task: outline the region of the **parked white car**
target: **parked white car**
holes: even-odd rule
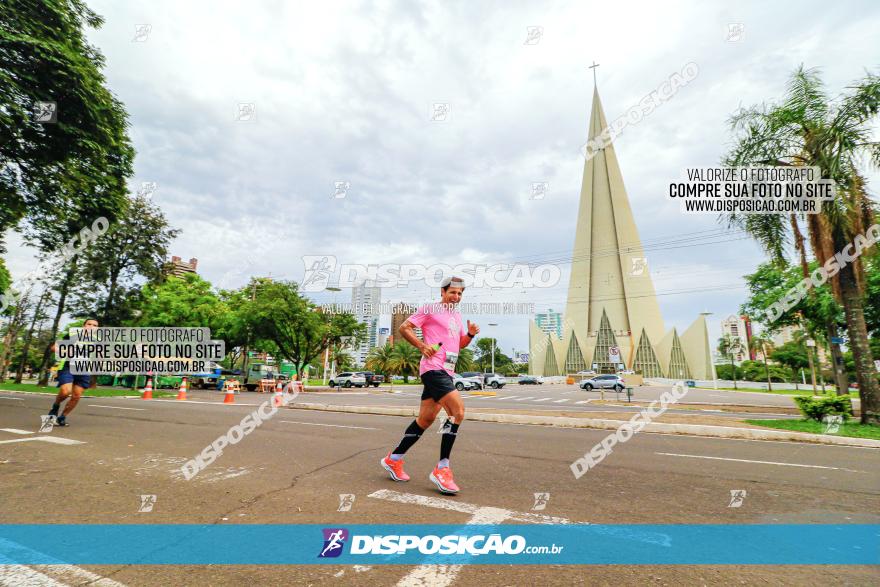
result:
[[[347,388],[356,387],[360,388],[366,386],[366,378],[360,374],[352,372],[345,372],[339,374],[334,378],[329,381],[329,386],[334,387],[338,386]]]
[[[466,378],[456,373],[453,378],[453,383],[455,387],[458,391],[462,391],[475,389],[479,389],[478,384],[470,378]]]

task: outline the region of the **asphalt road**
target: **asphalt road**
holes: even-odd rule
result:
[[[540,412],[636,412],[644,408],[649,402],[657,400],[670,387],[636,387],[631,405],[601,405],[602,394],[598,391],[587,392],[572,385],[555,384],[531,385],[512,384],[497,390],[482,390],[488,392],[496,392],[494,396],[462,392],[468,407],[525,410]],[[678,403],[689,405],[689,409],[670,408],[666,413],[690,415],[703,413],[721,417],[768,419],[796,418],[794,401],[789,397],[766,394],[747,394],[742,399],[739,392],[714,391],[711,398],[704,390],[690,389]],[[300,396],[296,401],[329,404],[400,407],[417,405],[421,394],[421,387],[408,386],[392,389],[387,387],[306,393]],[[604,395],[605,400],[627,404],[626,393],[617,394],[612,390],[605,390]],[[760,413],[738,411],[729,404],[749,406],[750,411],[760,407]],[[771,403],[759,403],[762,395]],[[779,408],[789,408],[788,413]],[[211,392],[205,392],[207,398]]]
[[[697,404],[739,405],[781,407],[796,407],[791,395],[692,388],[688,388],[687,393],[681,401],[682,403]],[[521,385],[517,383],[511,383],[498,390],[498,396],[530,396],[534,397],[551,396],[555,399],[577,396],[578,400],[599,398],[601,393],[597,390],[590,392],[579,389],[577,385],[559,384]],[[665,391],[670,390],[669,386],[645,386],[633,387],[633,399],[639,401],[655,401]],[[395,386],[395,389],[415,391],[417,386]],[[611,390],[605,390],[605,399],[614,399],[615,393]],[[386,385],[377,389],[383,391],[391,389]],[[342,390],[342,393],[356,391],[356,388]],[[619,395],[625,400],[625,392]],[[371,392],[377,388],[369,388]]]
[[[451,460],[462,493],[455,497],[442,497],[426,479],[438,456],[440,437],[430,430],[410,452],[405,466],[413,479],[408,483],[393,483],[377,462],[398,440],[409,418],[285,409],[233,447],[193,480],[186,481],[178,468],[267,398],[263,394],[241,394],[234,405],[223,405],[218,395],[192,401],[85,398],[70,419],[72,426],[44,435],[34,434],[52,399],[46,396],[0,393],[0,523],[292,523],[357,524],[467,523],[467,505],[531,514],[536,492],[551,494],[543,515],[593,523],[880,523],[880,450],[847,447],[645,434],[638,434],[580,479],[575,479],[568,466],[608,433],[603,431],[464,421]],[[877,583],[876,567],[810,566],[491,566],[437,567],[340,565],[336,566],[175,566],[5,567],[0,570],[0,585],[112,584],[137,585],[277,585],[521,585],[526,571],[530,583],[551,585],[696,584],[868,585]],[[157,496],[153,512],[138,512],[144,494]],[[729,507],[732,489],[747,491],[741,507]],[[350,511],[339,512],[340,494],[356,495]]]

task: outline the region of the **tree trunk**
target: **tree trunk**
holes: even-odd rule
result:
[[[76,273],[76,265],[77,259],[75,256],[71,261],[59,291],[59,299],[56,312],[50,332],[50,339],[44,351],[42,360],[39,371],[39,375],[38,386],[45,386],[48,384],[49,374],[48,370],[53,353],[52,346],[54,344],[61,318],[64,312],[66,301],[70,286]]]
[[[42,307],[49,295],[50,291],[46,289],[39,299],[30,325],[25,337],[22,352],[22,357],[16,372],[15,383],[20,384],[22,380],[23,373],[26,365],[29,350],[32,340],[34,329],[39,318]]]
[[[768,391],[772,391],[772,384],[767,360],[767,356],[766,347],[762,341],[761,346],[761,350],[764,364],[765,368],[765,372],[768,384]]]
[[[857,285],[852,265],[848,265],[840,271],[840,292],[846,318],[849,335],[849,343],[853,355],[861,405],[861,424],[880,425],[880,384],[877,379],[877,374],[868,340],[867,329],[864,315],[862,295]]]
[[[111,312],[113,305],[113,301],[118,283],[118,274],[111,274],[110,279],[110,284],[108,290],[108,294],[100,324],[104,324],[108,319],[111,314]]]
[[[810,363],[810,380],[813,384],[813,395],[816,395],[816,365],[813,361],[813,347],[809,346],[807,348],[807,359]]]
[[[848,380],[844,365],[843,355],[839,344],[831,341],[839,336],[837,326],[834,322],[828,322],[826,327],[832,358],[832,368],[837,389],[837,394],[840,395],[848,393]],[[804,278],[809,278],[810,274],[806,255],[805,240],[799,228],[795,215],[791,215],[790,220],[795,240],[796,249],[798,250],[801,269]],[[809,289],[809,295],[814,298],[816,294],[814,289]]]
[[[832,358],[832,370],[837,391],[837,395],[844,395],[848,393],[848,378],[845,369],[843,355],[839,344],[832,342],[832,339],[839,336],[837,324],[829,323],[826,326],[829,339],[830,350]]]
[[[736,366],[734,360],[734,356],[730,354],[730,358],[732,369],[732,374],[734,386],[735,391],[736,390],[738,389],[737,385],[736,370]]]

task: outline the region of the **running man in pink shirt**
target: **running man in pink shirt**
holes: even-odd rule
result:
[[[399,332],[404,339],[420,350],[422,357],[420,363],[420,376],[424,386],[418,417],[410,424],[398,446],[381,460],[381,464],[395,481],[408,481],[410,477],[403,470],[403,457],[406,452],[432,424],[442,408],[446,411],[448,418],[442,429],[440,460],[429,477],[442,493],[453,494],[458,492],[449,463],[449,457],[460,425],[464,417],[464,405],[460,393],[454,388],[453,379],[459,350],[467,346],[480,330],[478,326],[468,321],[466,328],[456,307],[460,301],[464,290],[464,281],[457,277],[450,277],[443,281],[441,288],[441,301],[421,307],[401,325]],[[424,341],[418,339],[414,332],[415,327],[421,328]]]

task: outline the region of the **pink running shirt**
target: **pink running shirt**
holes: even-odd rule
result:
[[[431,370],[444,370],[450,375],[454,375],[454,369],[459,351],[460,338],[467,334],[460,312],[451,309],[451,305],[440,303],[431,303],[421,307],[407,320],[417,327],[421,328],[424,342],[430,346],[442,343],[440,348],[431,358],[421,357],[419,375]]]

